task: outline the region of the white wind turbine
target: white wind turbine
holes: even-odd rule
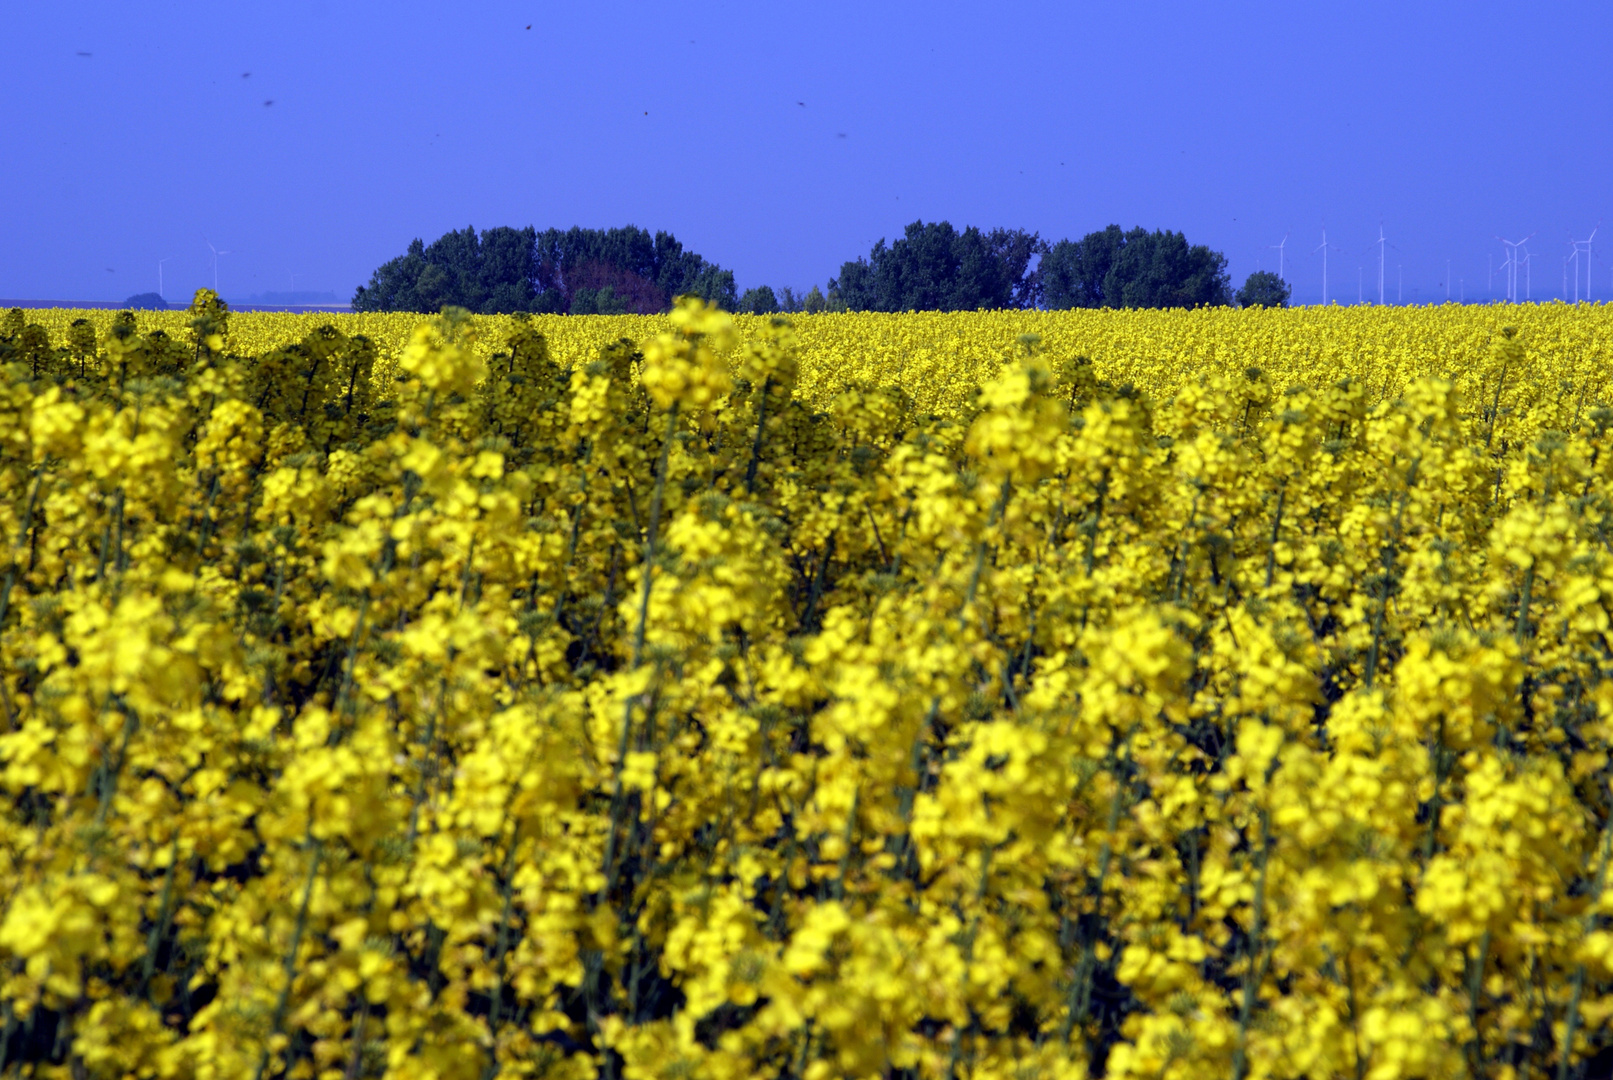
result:
[[[213,265],[214,289],[215,295],[218,291],[218,257],[229,254],[228,250],[221,251],[215,248],[207,238],[203,237],[213,254]]]
[[[1376,242],[1379,249],[1378,290],[1378,304],[1383,305],[1385,301],[1385,249],[1395,245],[1388,245],[1380,222],[1380,235]]]
[[[1289,234],[1285,233],[1283,240],[1277,245],[1267,245],[1268,249],[1275,249],[1279,251],[1279,269],[1278,278],[1285,281],[1284,264],[1285,247]]]
[[[171,261],[172,257],[168,257],[159,260],[158,264],[159,268],[159,288],[158,292],[160,296],[165,296],[163,280],[163,264],[167,261]]]
[[[1585,256],[1585,279],[1586,283],[1585,300],[1590,300],[1590,266],[1592,242],[1599,228],[1599,224],[1584,241],[1569,239],[1573,249],[1573,258],[1575,265],[1574,294],[1574,302],[1579,303],[1579,275],[1580,267],[1579,258],[1582,250]]]
[[[1516,303],[1516,278],[1520,260],[1519,251],[1535,234],[1531,233],[1521,241],[1509,241],[1498,236],[1495,238],[1508,248],[1508,259],[1502,266],[1507,272],[1507,302]]]
[[[1328,243],[1324,226],[1322,233],[1322,242],[1317,248],[1313,250],[1313,254],[1319,251],[1323,254],[1322,289],[1322,303],[1325,307],[1328,302],[1328,250],[1338,247]]]

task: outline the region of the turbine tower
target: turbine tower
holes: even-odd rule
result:
[[[1498,236],[1495,238],[1508,248],[1508,259],[1502,266],[1507,272],[1507,301],[1513,303],[1517,302],[1516,280],[1519,263],[1519,250],[1536,234],[1532,233],[1521,241],[1509,241]]]
[[[1384,304],[1384,257],[1386,242],[1381,224],[1380,225],[1380,235],[1377,242],[1379,249],[1378,300],[1380,306]]]
[[[1379,250],[1378,287],[1379,298],[1378,302],[1381,306],[1385,301],[1385,248],[1395,246],[1387,244],[1380,222],[1380,234],[1377,243]]]
[[[1322,303],[1324,307],[1328,302],[1328,250],[1337,247],[1328,243],[1324,227],[1322,231],[1322,243],[1312,253],[1321,252],[1323,256],[1322,285]]]
[[[1579,257],[1582,250],[1585,256],[1585,279],[1586,285],[1585,298],[1588,302],[1590,298],[1590,267],[1592,243],[1599,228],[1599,224],[1584,241],[1570,239],[1570,243],[1573,249],[1572,257],[1575,264],[1574,299],[1575,303],[1579,303],[1579,272],[1580,266]]]
[[[159,260],[159,286],[158,295],[165,296],[163,281],[163,265],[166,261],[170,261],[172,257],[169,257]]]
[[[217,294],[218,290],[218,257],[229,254],[228,250],[221,251],[215,248],[207,238],[203,237],[213,254],[214,293]]]
[[[1283,240],[1277,245],[1267,245],[1268,249],[1275,249],[1279,251],[1279,270],[1278,275],[1279,279],[1285,281],[1284,268],[1285,264],[1284,261],[1285,247],[1289,234],[1285,233]]]

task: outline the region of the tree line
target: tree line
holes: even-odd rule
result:
[[[652,233],[637,227],[537,231],[532,227],[450,231],[428,246],[416,238],[403,254],[382,265],[352,298],[357,311],[408,310],[430,312],[449,304],[482,313],[646,314],[666,311],[678,295],[693,294],[729,310],[761,314],[781,312],[1194,307],[1199,306],[1286,306],[1290,290],[1275,274],[1256,272],[1233,292],[1224,254],[1190,243],[1180,231],[1108,228],[1049,244],[1037,233],[1014,229],[955,228],[948,222],[912,222],[893,243],[881,238],[867,256],[845,262],[823,290],[815,285],[805,293],[759,285],[738,294],[733,273],[688,250],[667,231]]]

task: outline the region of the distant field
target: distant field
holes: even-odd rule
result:
[[[1300,382],[1318,386],[1348,375],[1362,381],[1371,399],[1397,392],[1416,376],[1437,375],[1453,378],[1459,390],[1474,390],[1473,369],[1502,325],[1517,325],[1536,380],[1558,367],[1597,357],[1613,358],[1613,304],[1451,305],[1425,307],[1311,307],[1274,311],[1238,309],[868,314],[790,315],[799,337],[804,395],[821,406],[852,383],[902,384],[922,408],[955,409],[1023,333],[1037,334],[1050,357],[1089,356],[1102,377],[1118,383],[1129,382],[1155,395],[1168,394],[1187,379],[1259,366],[1279,389]],[[422,317],[412,313],[311,312],[306,314],[242,313],[231,318],[230,349],[252,355],[299,339],[325,323],[372,340],[383,356],[395,356]],[[547,338],[550,355],[564,367],[583,366],[604,344],[624,338],[637,341],[669,328],[665,316],[540,316],[529,323]],[[60,340],[71,321],[82,316],[104,332],[116,311],[52,309],[30,315]],[[512,323],[509,316],[472,316],[480,335],[474,347],[485,356],[501,348]],[[137,325],[186,334],[190,316],[184,311],[138,312]],[[1584,391],[1586,377],[1601,387],[1600,366],[1578,367],[1577,387]],[[767,316],[734,316],[742,332],[752,332],[767,323]]]

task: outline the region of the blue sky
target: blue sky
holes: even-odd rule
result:
[[[334,290],[342,299],[412,240],[467,226],[639,226],[672,231],[689,248],[735,271],[740,287],[818,284],[914,219],[1032,229],[1053,240],[1114,224],[1176,229],[1227,254],[1235,284],[1255,268],[1276,269],[1280,240],[1297,301],[1321,298],[1321,230],[1328,230],[1330,296],[1354,302],[1360,266],[1369,300],[1376,295],[1378,227],[1386,234],[1387,299],[1443,299],[1447,258],[1469,300],[1486,294],[1487,267],[1505,254],[1494,237],[1531,234],[1533,296],[1559,296],[1569,235],[1582,238],[1606,215],[1592,267],[1592,296],[1613,300],[1612,5],[1601,3],[893,3],[482,3],[455,5],[297,0],[268,3],[22,4],[7,14],[7,62],[0,67],[8,162],[0,177],[0,297],[118,300],[162,285],[171,301],[213,281],[212,241],[225,297],[288,289]]]

